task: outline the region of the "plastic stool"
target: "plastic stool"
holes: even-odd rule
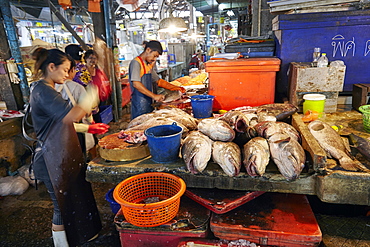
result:
[[[176,58],[175,54],[168,54],[168,63],[171,64],[176,64]]]

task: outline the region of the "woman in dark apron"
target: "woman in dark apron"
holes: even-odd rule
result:
[[[129,70],[129,78],[131,89],[131,120],[143,114],[152,112],[155,109],[152,107],[153,101],[164,101],[164,95],[157,94],[157,90],[158,86],[171,90],[178,90],[184,93],[185,89],[181,87],[173,85],[162,79],[160,79],[154,69],[156,60],[163,51],[161,44],[157,41],[151,41],[147,42],[143,52],[130,63]]]
[[[91,111],[92,102],[96,100],[91,92],[75,106],[71,106],[54,88],[55,83],[62,84],[66,78],[70,67],[70,61],[65,53],[56,49],[49,50],[40,49],[36,56],[35,71],[41,75],[41,80],[34,82],[31,86],[30,105],[32,120],[37,139],[37,146],[33,161],[33,167],[36,178],[44,182],[54,204],[54,213],[52,223],[53,240],[55,246],[77,246],[96,236],[101,229],[101,223],[90,183],[85,180],[86,165],[73,123],[79,121],[84,116]]]

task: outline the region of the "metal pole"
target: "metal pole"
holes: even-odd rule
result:
[[[103,0],[104,17],[106,33],[106,40],[108,48],[112,49],[113,45],[111,32],[110,23],[111,15],[109,9],[110,11],[110,1],[108,0]]]
[[[0,0],[0,6],[2,15],[4,22],[5,27],[10,48],[12,57],[14,58],[18,68],[19,73],[18,73],[20,81],[20,87],[22,94],[23,101],[25,104],[29,102],[29,98],[30,92],[27,79],[19,46],[17,33],[11,12],[9,0]]]
[[[47,0],[44,1],[49,5],[51,10],[64,25],[67,29],[78,42],[84,50],[88,50],[89,48],[85,43],[77,34],[70,25],[61,14],[54,5],[51,1]],[[1,0],[3,1],[5,0]]]
[[[113,55],[113,39],[111,31],[112,31],[110,20],[112,20],[112,16],[110,10],[112,9],[112,5],[110,0],[103,0],[103,8],[104,18],[106,33],[106,40],[107,46],[110,51],[110,54],[108,54],[109,74],[109,78],[112,83],[112,95],[113,113],[116,121],[121,118],[122,114],[122,99],[121,88],[122,88],[120,80],[117,80],[115,74],[115,68],[114,63],[115,63]]]

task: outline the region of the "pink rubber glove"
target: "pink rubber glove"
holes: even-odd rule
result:
[[[95,123],[97,124],[93,124],[89,125],[88,132],[88,133],[95,134],[103,134],[107,132],[110,126],[106,124],[102,123]]]

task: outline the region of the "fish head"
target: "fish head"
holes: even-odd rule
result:
[[[279,129],[275,122],[271,121],[266,121],[258,123],[254,128],[256,129],[256,130],[259,136],[263,137],[267,139],[273,135],[273,134],[277,133]]]
[[[312,122],[308,125],[308,128],[312,131],[318,132],[323,131],[326,127],[323,122],[319,120],[316,120]]]
[[[248,127],[248,123],[246,118],[242,116],[238,116],[235,123],[235,127],[234,125],[236,131],[242,133],[246,132]]]
[[[269,141],[276,145],[276,149],[274,149],[275,154],[271,155],[275,157],[274,161],[279,163],[278,167],[281,174],[288,180],[294,180],[298,178],[300,174],[304,167],[305,158],[305,154],[303,149],[298,142],[286,134],[284,133],[278,133],[273,135]]]

